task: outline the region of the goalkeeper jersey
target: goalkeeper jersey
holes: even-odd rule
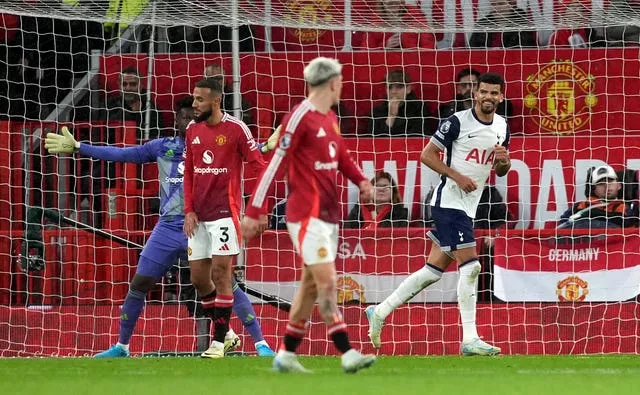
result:
[[[268,191],[272,182],[281,167],[286,173],[289,193],[286,208],[287,222],[301,222],[313,217],[332,223],[337,223],[341,220],[340,199],[337,189],[337,171],[341,172],[350,180],[357,185],[366,178],[351,158],[340,133],[336,114],[331,110],[326,114],[316,111],[310,101],[305,100],[294,108],[282,121],[283,132],[271,162],[263,174],[246,212],[247,216],[255,219],[268,212],[267,203]]]
[[[477,189],[469,193],[463,192],[453,179],[442,176],[430,203],[434,207],[450,208],[464,211],[471,218],[475,218],[476,212],[486,181],[490,174],[494,160],[494,145],[504,145],[508,150],[509,142],[509,133],[506,119],[494,113],[493,122],[485,122],[478,119],[473,108],[457,112],[444,121],[432,137],[430,141],[445,152],[444,159],[447,166],[474,180],[477,185]]]
[[[158,166],[158,171],[160,187],[160,220],[180,222],[184,220],[183,176],[184,170],[184,163],[183,154],[185,147],[184,141],[178,137],[166,137],[152,140],[142,145],[124,148],[107,146],[94,146],[82,143],[79,151],[81,155],[108,161],[135,163],[145,163],[156,162]]]

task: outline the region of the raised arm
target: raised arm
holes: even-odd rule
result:
[[[154,140],[140,146],[128,147],[98,146],[94,146],[90,144],[78,142],[69,131],[67,127],[62,127],[62,134],[48,133],[45,139],[45,148],[50,153],[55,154],[64,153],[71,154],[76,152],[83,156],[109,161],[135,163],[141,163],[154,162],[156,159],[157,146],[161,144],[161,140]]]

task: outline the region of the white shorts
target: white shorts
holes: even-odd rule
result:
[[[213,256],[222,256],[237,255],[239,252],[239,245],[237,227],[236,221],[229,217],[213,221],[199,222],[193,237],[188,238],[188,246],[187,253],[189,261],[210,258]]]
[[[297,253],[301,256],[306,265],[310,265],[322,263],[331,263],[335,261],[337,255],[338,239],[338,225],[320,220],[312,217],[308,221],[300,222],[287,222],[287,228]]]

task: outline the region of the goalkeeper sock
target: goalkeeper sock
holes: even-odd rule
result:
[[[351,347],[346,330],[346,324],[340,318],[340,321],[332,323],[328,328],[327,333],[328,333],[337,349],[343,354],[350,350]]]
[[[302,341],[303,338],[306,333],[307,325],[307,320],[301,320],[295,323],[289,322],[287,325],[283,343],[284,348],[286,351],[295,353],[296,349]]]
[[[260,342],[264,340],[263,334],[253,306],[245,292],[240,288],[234,278],[232,285],[234,302],[233,305],[233,311],[235,314],[241,321],[247,331],[253,339],[255,343]]]
[[[138,319],[144,307],[146,294],[144,292],[134,289],[130,289],[126,297],[123,305],[121,309],[121,316],[119,330],[119,343],[125,345],[129,343],[131,337]]]
[[[477,259],[473,259],[464,263],[459,266],[459,277],[457,289],[458,306],[460,313],[463,330],[463,342],[470,341],[478,337],[476,326],[476,293],[478,277],[481,269],[481,266]]]
[[[233,295],[217,295],[215,301],[215,307],[213,316],[214,332],[213,340],[224,343],[226,334],[229,330],[229,324],[233,303]]]
[[[436,282],[441,279],[443,272],[441,269],[433,265],[427,263],[424,267],[412,274],[404,280],[394,292],[375,308],[375,313],[379,318],[383,320],[393,311],[402,304],[407,302],[428,286]]]

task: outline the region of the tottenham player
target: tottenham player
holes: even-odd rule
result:
[[[304,78],[308,85],[308,98],[293,109],[283,120],[283,134],[271,162],[263,175],[249,204],[242,224],[244,236],[249,239],[261,232],[260,218],[268,211],[266,205],[267,192],[279,168],[286,169],[289,192],[287,208],[287,227],[294,245],[304,264],[300,287],[294,299],[282,345],[274,360],[274,369],[283,372],[306,372],[305,368],[298,362],[295,351],[305,335],[309,319],[317,299],[319,312],[328,328],[328,333],[336,347],[342,354],[342,368],[349,374],[374,364],[375,356],[365,355],[351,348],[344,321],[338,309],[335,261],[337,252],[338,232],[338,223],[341,217],[336,181],[338,170],[359,187],[365,201],[372,197],[372,186],[352,160],[340,134],[337,116],[330,108],[339,102],[342,84],[341,65],[334,59],[320,57],[311,61],[304,70]]]
[[[264,161],[248,127],[240,120],[220,110],[222,88],[218,80],[204,79],[197,82],[193,93],[194,101],[193,105],[196,122],[187,129],[185,156],[184,183],[184,231],[188,238],[188,258],[191,269],[191,281],[201,297],[204,310],[214,323],[213,340],[209,349],[201,355],[210,358],[220,358],[224,356],[225,335],[229,329],[229,321],[233,304],[232,279],[233,257],[239,253],[239,219],[241,200],[240,178],[243,160],[248,163],[248,169],[258,175],[264,167]],[[268,219],[264,215],[261,219],[261,227],[266,228]]]
[[[505,119],[494,112],[503,100],[504,81],[500,75],[493,73],[486,73],[479,78],[473,108],[455,113],[443,122],[421,154],[421,161],[442,176],[430,203],[435,226],[428,234],[433,243],[426,266],[406,278],[394,292],[379,305],[366,307],[365,312],[369,322],[369,336],[374,347],[379,348],[381,344],[381,331],[385,319],[392,311],[431,284],[437,282],[452,261],[457,261],[459,270],[457,295],[463,330],[461,353],[465,355],[498,355],[501,350],[481,340],[476,330],[476,295],[477,281],[481,266],[478,260],[473,229],[473,221],[485,182],[493,168],[498,176],[506,175],[511,166],[508,153],[509,133]],[[444,163],[440,158],[441,152],[445,152]]]
[[[130,340],[138,319],[144,307],[146,295],[161,277],[169,270],[178,258],[186,259],[187,247],[187,239],[183,232],[184,213],[183,202],[183,178],[184,160],[182,156],[187,125],[193,118],[193,99],[189,96],[177,102],[175,124],[176,136],[154,139],[140,146],[123,148],[107,146],[94,146],[76,141],[65,127],[61,136],[50,132],[45,138],[45,147],[51,154],[77,152],[81,155],[103,160],[133,163],[146,163],[157,162],[159,172],[160,190],[160,218],[153,230],[142,252],[133,278],[122,308],[118,342],[107,350],[97,354],[96,358],[128,357]],[[237,287],[234,291],[234,310],[256,342],[257,355],[266,356],[274,355],[264,338],[252,304],[244,292]],[[228,348],[232,348],[239,341],[236,335],[230,330],[228,336]],[[267,151],[275,146],[274,141],[262,150]]]

